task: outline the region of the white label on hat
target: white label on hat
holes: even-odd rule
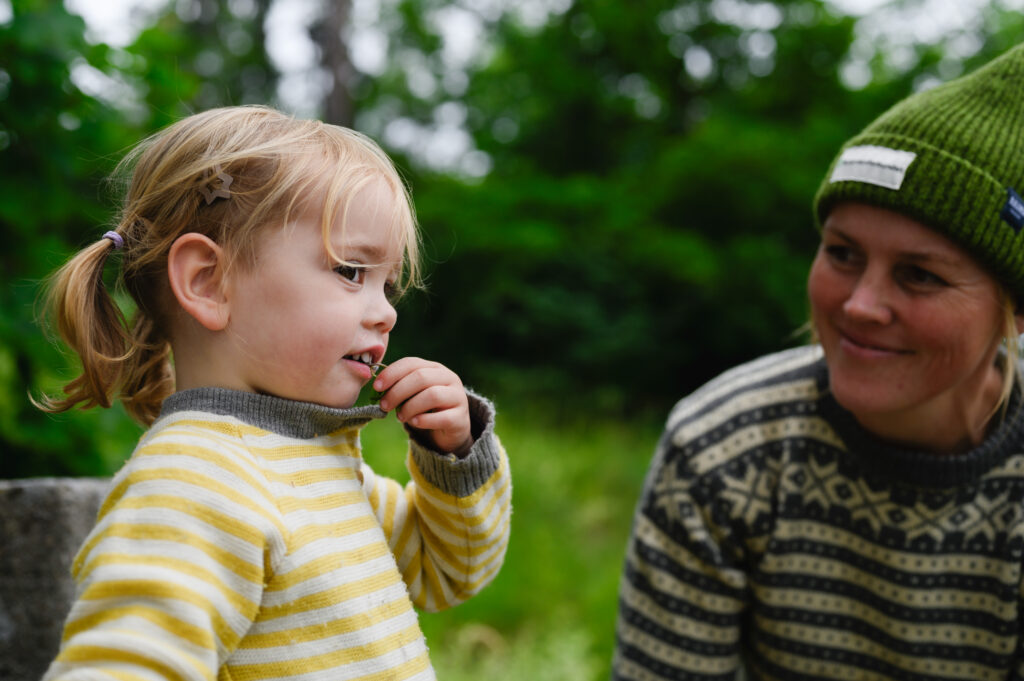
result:
[[[832,183],[842,181],[857,181],[896,190],[900,188],[907,170],[916,157],[916,153],[869,145],[847,148],[841,155],[828,182]]]

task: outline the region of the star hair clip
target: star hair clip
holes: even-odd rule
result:
[[[205,198],[206,205],[210,205],[218,198],[230,199],[231,195],[229,189],[233,181],[233,177],[223,171],[220,165],[215,165],[213,169],[215,176],[208,179],[202,184],[198,188]],[[215,189],[209,188],[216,179],[220,179],[220,186]]]

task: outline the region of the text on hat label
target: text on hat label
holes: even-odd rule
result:
[[[847,148],[840,156],[830,177],[829,182],[852,181],[870,184],[894,190],[900,189],[907,170],[916,157],[916,153],[871,145],[866,145]]]

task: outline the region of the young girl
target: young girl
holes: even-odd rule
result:
[[[509,532],[510,482],[506,455],[494,434],[491,403],[465,390],[458,376],[440,364],[416,358],[399,358],[373,379],[380,406],[351,407],[384,356],[396,316],[391,299],[417,280],[417,234],[409,196],[389,159],[372,141],[348,129],[292,118],[262,106],[216,109],[186,118],[145,141],[120,167],[131,174],[118,226],[75,256],[55,277],[50,299],[61,336],[82,359],[83,374],[40,406],[50,411],[109,404],[116,395],[148,430],[119,474],[72,568],[79,585],[59,653],[45,679],[434,679],[413,605],[432,611],[454,606],[476,593],[495,576],[503,560]],[[359,430],[392,410],[410,433],[408,486],[375,475],[360,457]],[[138,310],[129,325],[103,284],[104,262],[116,251],[121,263],[121,277]]]

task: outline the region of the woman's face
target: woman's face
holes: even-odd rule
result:
[[[968,254],[939,233],[901,214],[863,204],[847,203],[835,207],[824,224],[821,244],[810,272],[808,286],[812,317],[829,369],[831,390],[837,401],[865,425],[885,423],[889,435],[902,424],[946,424],[990,397],[993,383],[998,387],[1000,377],[993,360],[1002,336],[1004,319],[999,286]]]

